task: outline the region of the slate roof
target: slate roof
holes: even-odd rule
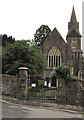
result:
[[[73,30],[67,34],[67,37],[82,37],[80,33],[79,33],[75,30]]]
[[[77,22],[75,11],[74,6],[73,7],[73,8],[71,16],[71,20],[69,21],[73,22]]]

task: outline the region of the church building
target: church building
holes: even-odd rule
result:
[[[64,65],[69,67],[70,69],[70,74],[73,76],[80,76],[81,72],[83,68],[83,63],[84,59],[82,53],[83,55],[83,51],[81,49],[81,37],[82,37],[79,30],[79,22],[77,20],[74,7],[73,6],[70,22],[68,22],[68,31],[66,37],[66,43],[65,41],[60,34],[56,28],[53,29],[53,30],[45,40],[42,44],[41,46],[41,50],[45,58],[45,63],[46,61],[47,66],[44,72],[44,78],[46,79],[50,79],[51,81],[51,87],[53,87],[57,86],[57,81],[58,83],[56,76],[55,69],[59,66]],[[45,84],[47,84],[46,82]]]

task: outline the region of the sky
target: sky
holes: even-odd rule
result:
[[[11,36],[11,35],[17,40],[23,40],[21,39],[28,40],[28,39],[30,40],[34,39],[34,35],[36,31],[42,24],[47,25],[52,29],[50,30],[53,30],[55,26],[64,39],[65,40],[66,40],[66,36],[68,31],[68,23],[70,20],[71,15],[73,6],[74,5],[75,10],[77,18],[77,20],[80,24],[79,25],[80,33],[82,33],[82,0],[0,0],[0,17],[1,15],[0,22],[0,34],[6,34]]]

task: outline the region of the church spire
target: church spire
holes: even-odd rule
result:
[[[79,31],[79,22],[77,22],[75,11],[74,6],[73,7],[71,17],[70,22],[68,22],[68,32],[66,38],[69,46],[71,46],[72,52],[74,50],[81,49],[81,35]]]
[[[76,23],[77,21],[75,12],[74,5],[73,7],[71,17],[70,23],[71,22]]]
[[[71,17],[70,22],[68,22],[68,34],[72,31],[74,30],[79,33],[79,22],[77,22],[75,11],[74,6],[73,7]]]

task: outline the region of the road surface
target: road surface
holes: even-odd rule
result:
[[[48,107],[44,107],[40,106],[39,107],[35,106],[24,105],[16,104],[11,104],[10,102],[10,104],[3,102],[2,105],[2,114],[3,118],[82,118],[82,114],[75,111],[68,111],[60,109],[52,108]]]

